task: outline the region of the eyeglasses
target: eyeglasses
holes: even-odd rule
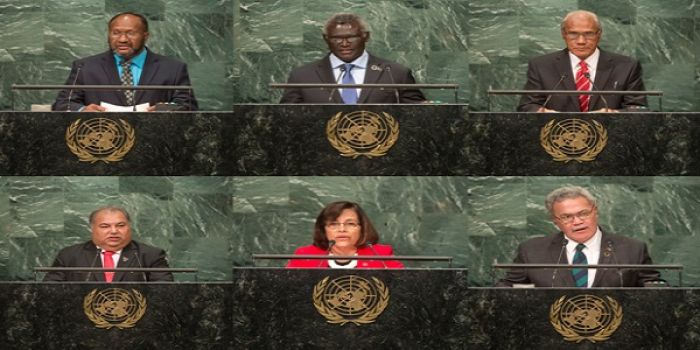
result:
[[[109,33],[110,37],[118,38],[124,35],[128,38],[131,39],[142,34],[141,32],[129,31],[127,32],[113,31]]]
[[[328,229],[335,231],[340,230],[342,226],[343,227],[344,227],[348,230],[354,230],[362,226],[358,223],[354,222],[348,222],[342,223],[336,222],[332,222],[325,225]]]
[[[571,40],[575,40],[582,36],[587,40],[591,40],[596,38],[596,37],[600,32],[601,31],[598,31],[594,32],[585,32],[581,33],[577,32],[566,32],[565,35],[567,39]]]
[[[584,220],[588,219],[594,212],[595,211],[595,207],[593,207],[593,208],[580,211],[578,213],[572,214],[564,214],[556,218],[560,221],[567,224],[573,223],[576,217],[577,218]]]
[[[334,44],[340,44],[344,41],[346,41],[351,44],[355,43],[361,40],[363,36],[355,35],[357,36],[341,37],[327,37],[330,42]]]

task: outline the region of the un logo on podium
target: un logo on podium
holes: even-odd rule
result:
[[[399,131],[399,124],[392,116],[384,112],[380,115],[369,111],[357,111],[346,114],[339,112],[328,121],[326,128],[327,139],[332,146],[340,152],[342,156],[356,158],[363,155],[369,159],[385,155],[398,139]]]
[[[607,132],[603,126],[598,122],[594,120],[591,123],[585,120],[573,118],[560,121],[551,120],[541,129],[540,136],[541,145],[547,153],[551,155],[555,161],[559,161],[568,162],[572,160],[580,162],[594,160],[599,153],[605,148],[608,139]]]
[[[134,327],[137,321],[139,321],[145,313],[147,306],[145,297],[135,289],[129,291],[119,288],[109,288],[98,291],[97,289],[92,290],[84,299],[83,306],[85,315],[94,323],[97,328],[109,329],[115,327],[121,329]]]
[[[349,322],[358,325],[374,322],[387,306],[389,299],[389,289],[378,279],[373,276],[371,281],[356,275],[346,275],[329,280],[328,276],[315,285],[313,293],[314,306],[320,314],[326,318],[329,323],[344,325]]]
[[[607,340],[617,329],[621,323],[623,314],[622,309],[618,303],[613,298],[606,296],[604,299],[594,295],[586,294],[582,294],[567,299],[564,295],[553,303],[550,308],[550,321],[555,330],[563,336],[565,340],[569,341],[580,342],[584,339],[594,343]]]
[[[135,133],[133,127],[123,119],[119,119],[119,123],[110,119],[104,118],[92,118],[81,123],[81,119],[77,119],[67,128],[65,136],[67,145],[71,152],[77,156],[80,161],[91,162],[102,161],[106,163],[120,161],[130,151],[134,144],[135,138]]]

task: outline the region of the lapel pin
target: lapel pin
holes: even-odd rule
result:
[[[128,260],[128,257],[122,257],[122,261],[125,262],[129,261]]]
[[[371,65],[370,69],[376,71],[381,71],[382,69],[381,67],[375,64]]]

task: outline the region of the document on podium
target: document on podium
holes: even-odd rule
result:
[[[124,106],[116,105],[105,102],[101,102],[100,105],[106,108],[106,112],[145,112],[150,105],[149,103],[145,103],[133,106]]]

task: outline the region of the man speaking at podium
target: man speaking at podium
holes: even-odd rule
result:
[[[576,186],[555,189],[546,198],[545,205],[554,223],[561,231],[545,237],[537,237],[520,244],[514,263],[523,264],[652,264],[646,244],[637,240],[603,231],[599,226],[596,200],[587,189]],[[665,282],[661,280],[658,271],[653,270],[607,269],[547,269],[533,268],[529,269],[513,269],[507,272],[505,278],[498,282],[498,286],[531,285],[538,287],[628,287],[665,286]]]
[[[115,15],[108,23],[108,42],[110,49],[100,54],[75,61],[65,85],[123,85],[127,86],[152,85],[182,85],[189,86],[190,82],[186,64],[165,56],[158,55],[144,46],[149,37],[148,22],[143,15],[131,12],[126,12]],[[162,110],[197,110],[197,102],[193,94],[187,90],[61,90],[52,106],[53,111],[70,111],[101,112],[108,111],[110,107],[114,109],[137,110],[142,107],[147,111]]]
[[[108,206],[97,209],[90,214],[89,221],[91,232],[91,241],[67,247],[61,250],[53,263],[52,267],[144,268],[169,268],[165,252],[161,249],[138,242],[132,240],[129,214],[124,209],[119,207]],[[93,272],[78,271],[74,272],[48,272],[43,281],[98,281],[107,283],[129,281],[143,282],[152,281],[173,281],[173,275],[169,272]]]
[[[296,68],[290,73],[287,83],[346,84],[415,84],[415,80],[409,69],[399,64],[371,55],[365,51],[365,43],[369,40],[370,34],[364,21],[356,14],[340,13],[332,16],[324,26],[323,37],[329,49],[330,53],[318,61]],[[341,103],[348,104],[421,103],[426,99],[419,89],[390,89],[368,88],[336,89],[304,88],[287,88],[279,103]]]
[[[617,91],[643,91],[642,68],[638,61],[632,58],[601,50],[598,45],[602,35],[602,27],[596,15],[588,11],[579,10],[568,13],[561,23],[561,34],[568,48],[563,50],[534,58],[529,62],[525,90]],[[621,109],[635,110],[646,107],[646,97],[637,95],[552,95],[522,95],[517,111],[525,112],[615,112]]]

